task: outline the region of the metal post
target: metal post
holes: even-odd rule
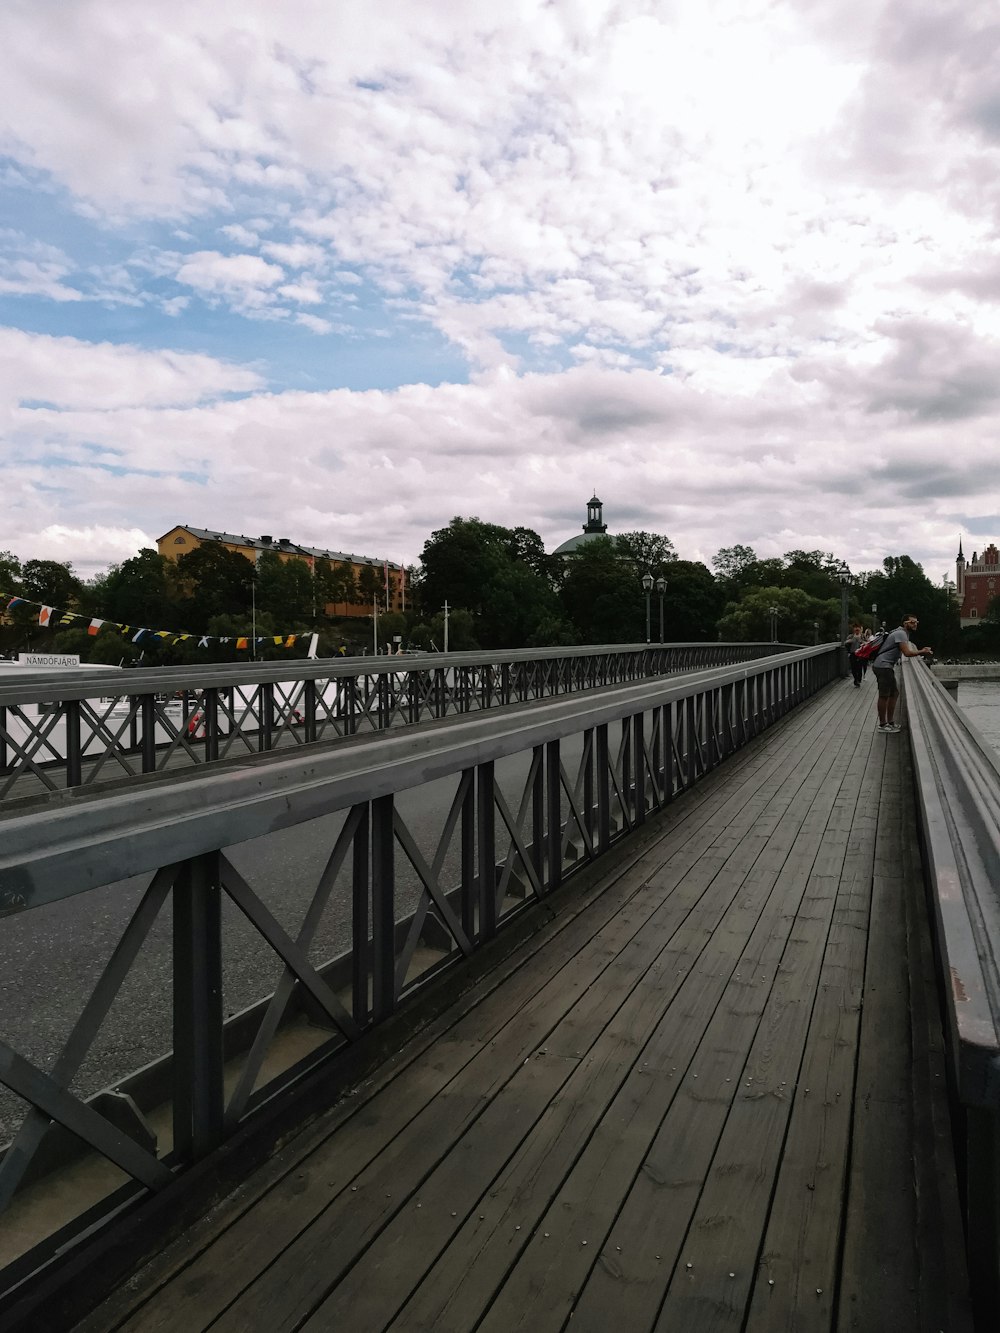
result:
[[[395,928],[394,907],[395,891],[394,842],[394,796],[390,794],[372,800],[372,926],[373,948],[373,1016],[377,1021],[392,1012],[395,1002]]]
[[[654,581],[651,574],[648,572],[642,576],[641,584],[645,597],[646,625],[646,644],[648,645],[651,641],[650,604],[651,593]]]
[[[664,624],[664,597],[666,589],[666,581],[662,576],[656,580],[656,589],[659,596],[659,609],[660,627],[659,640],[662,645],[665,641]]]
[[[224,1113],[223,1070],[223,1009],[221,939],[221,896],[216,853],[194,857],[184,865],[173,889],[174,1027],[174,1146],[182,1156],[198,1160],[222,1141]]]

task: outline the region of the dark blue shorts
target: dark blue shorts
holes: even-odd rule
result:
[[[873,671],[878,687],[879,698],[888,698],[895,697],[899,692],[896,676],[895,669],[891,667],[873,667]]]

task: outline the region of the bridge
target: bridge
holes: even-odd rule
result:
[[[0,1169],[5,1203],[3,1327],[107,1329],[452,1328],[877,1329],[989,1328],[998,1303],[997,980],[998,767],[922,663],[903,665],[906,732],[890,738],[873,732],[871,696],[847,687],[837,646],[823,645],[481,708],[322,742],[10,798],[0,818],[0,887],[36,1013],[45,995],[29,988],[45,960],[49,993],[68,983],[63,957],[46,957],[56,912],[78,908],[77,928],[112,917],[107,956],[92,960],[79,1014],[40,1051],[33,1022],[2,1034],[0,1078],[23,1113]],[[96,1090],[87,1081],[102,1033],[124,1000],[130,1041],[158,1024],[165,1051]],[[261,961],[251,1002],[233,996],[231,959],[255,948]],[[166,1017],[144,1007],[155,989]]]

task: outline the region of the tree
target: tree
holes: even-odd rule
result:
[[[4,550],[0,552],[0,594],[13,595],[21,595],[21,578],[22,572],[20,560],[10,551]]]
[[[561,593],[564,612],[576,632],[578,642],[589,644],[639,642],[645,637],[645,603],[639,578],[630,559],[623,559],[613,538],[596,537],[579,548],[569,562]]]
[[[667,585],[664,600],[665,624],[664,635],[667,642],[702,642],[715,639],[717,634],[717,622],[723,607],[722,589],[708,568],[703,563],[674,560],[664,568],[661,575]]]
[[[180,599],[178,609],[185,630],[205,632],[211,617],[234,615],[242,617],[245,624],[249,622],[253,596],[255,569],[254,564],[237,552],[231,551],[216,542],[205,542],[198,548],[180,557],[176,564],[176,577]]]
[[[83,586],[72,570],[71,564],[47,560],[29,560],[23,565],[21,573],[21,595],[30,600],[59,608],[64,610],[76,604],[83,591]]]
[[[176,626],[176,607],[170,602],[169,561],[154,550],[145,547],[137,555],[110,569],[90,582],[88,599],[99,616],[116,622],[153,628],[168,628]]]
[[[785,571],[781,581],[784,586],[798,587],[813,597],[825,600],[830,598],[839,597],[841,584],[851,579],[851,572],[848,566],[831,553],[797,550],[785,553]]]
[[[329,605],[355,603],[358,599],[358,591],[353,570],[350,564],[334,564],[328,560],[316,560],[315,571],[315,584],[317,609],[323,613]]]
[[[635,576],[640,578],[646,572],[652,573],[655,577],[664,572],[670,563],[678,559],[670,539],[655,533],[639,530],[620,534],[613,539],[616,549],[620,556],[631,563]]]
[[[840,601],[825,601],[811,597],[801,589],[772,586],[748,591],[737,603],[730,603],[719,623],[720,637],[726,641],[768,641],[771,637],[771,607],[777,607],[776,626],[778,640],[783,643],[812,644],[815,636],[814,623],[818,621],[820,641],[828,642],[839,637]]]
[[[940,653],[956,651],[961,641],[959,613],[956,603],[947,590],[932,583],[919,564],[907,555],[885,557],[882,570],[871,572],[858,577],[857,587],[865,609],[873,603],[878,606],[878,618],[891,627],[899,625],[904,615],[912,613],[920,620],[917,642],[931,645]]]
[[[312,623],[316,598],[312,572],[304,560],[296,559],[284,560],[274,552],[266,551],[261,553],[257,566],[257,585],[256,606],[259,613],[268,614],[274,619],[279,634],[286,625]]]
[[[446,601],[451,609],[469,611],[474,618],[474,635],[483,647],[519,647],[536,640],[541,623],[558,619],[558,604],[550,582],[550,564],[538,535],[526,528],[511,529],[456,516],[446,528],[435,531],[424,545],[419,578],[414,581],[425,621],[440,613]]]
[[[737,544],[731,547],[720,549],[712,559],[711,563],[719,578],[727,584],[743,586],[748,581],[747,574],[757,562],[756,552],[751,546]]]

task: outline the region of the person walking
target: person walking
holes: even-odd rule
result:
[[[895,668],[901,657],[932,656],[932,651],[929,645],[917,650],[910,641],[910,635],[917,627],[919,622],[916,616],[909,614],[904,616],[900,626],[887,635],[873,658],[872,668],[878,687],[877,711],[878,717],[877,730],[883,733],[897,733],[902,730],[901,725],[894,722],[894,715],[899,693]]]
[[[865,666],[864,661],[857,658],[855,654],[864,641],[863,629],[859,624],[854,624],[850,627],[851,633],[845,641],[849,656],[849,663],[855,688],[860,688]]]

